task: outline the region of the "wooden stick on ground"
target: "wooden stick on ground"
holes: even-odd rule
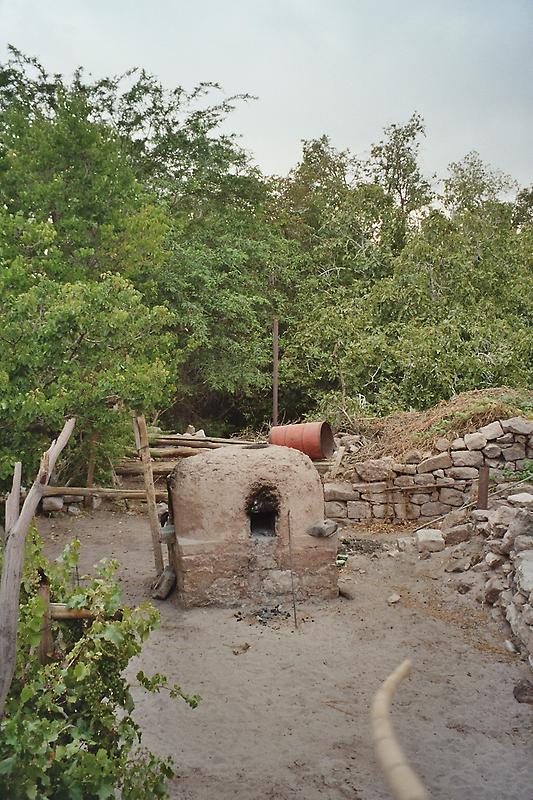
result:
[[[14,509],[18,510],[20,491],[20,481],[17,489],[17,475],[14,479],[12,491],[8,503],[10,510],[10,527],[6,529],[6,535],[0,587],[0,720],[3,715],[5,703],[14,673],[16,660],[16,644],[19,606],[20,588],[24,562],[24,551],[26,536],[35,513],[58,457],[66,445],[75,426],[75,418],[68,420],[58,438],[43,455],[37,476],[27,495],[20,513],[14,521]]]
[[[152,539],[156,572],[158,577],[163,571],[164,565],[160,537],[160,525],[156,505],[156,498],[151,460],[149,450],[149,440],[145,417],[142,413],[134,415],[134,432],[137,428],[136,439],[140,444],[139,451],[141,457],[147,501],[149,521]]]
[[[394,800],[429,800],[429,795],[417,776],[408,763],[395,735],[390,719],[390,706],[393,700],[397,688],[403,679],[409,674],[411,667],[411,662],[406,659],[384,682],[374,697],[371,714],[373,743],[377,759],[381,767]]]

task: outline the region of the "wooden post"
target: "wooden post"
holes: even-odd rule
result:
[[[137,428],[136,439],[139,443],[139,451],[142,461],[147,503],[150,528],[152,539],[156,572],[158,577],[163,571],[164,567],[162,551],[160,539],[160,527],[156,504],[156,498],[150,454],[148,433],[145,418],[143,414],[136,414],[134,417],[134,432]]]
[[[277,317],[273,317],[272,339],[273,357],[273,379],[272,388],[273,394],[272,417],[272,425],[277,427],[279,418],[279,322]]]
[[[489,467],[485,465],[479,468],[478,498],[477,501],[477,509],[483,510],[488,508],[489,471]]]
[[[12,526],[6,529],[6,535],[0,584],[0,720],[3,715],[5,703],[15,670],[16,660],[16,646],[19,606],[20,588],[24,563],[24,552],[26,536],[41,498],[55,466],[57,459],[69,440],[75,424],[75,418],[68,420],[58,438],[43,455],[37,476],[27,495],[21,510]],[[14,515],[14,509],[18,509],[18,499],[20,495],[20,484],[17,489],[17,472],[20,477],[20,472],[16,469],[11,496],[8,500],[10,515]]]

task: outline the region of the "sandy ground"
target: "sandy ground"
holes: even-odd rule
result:
[[[413,675],[401,687],[394,707],[393,722],[407,755],[435,799],[454,798],[465,800],[533,800],[533,708],[516,703],[511,691],[519,678],[528,676],[528,666],[502,648],[505,632],[471,597],[458,595],[440,571],[436,557],[420,562],[415,553],[393,558],[384,554],[352,556],[342,572],[343,583],[351,588],[354,599],[298,607],[299,630],[288,619],[263,625],[235,618],[235,609],[179,609],[172,600],[157,603],[161,613],[162,627],[152,635],[131,674],[141,667],[146,672],[164,671],[188,692],[199,692],[204,700],[196,711],[167,698],[136,692],[136,716],[145,731],[145,745],[175,758],[178,774],[171,786],[171,797],[185,800],[320,799],[384,800],[389,797],[373,756],[369,728],[369,709],[373,695],[382,680],[406,656],[414,661]],[[147,520],[133,513],[101,511],[80,516],[38,520],[48,554],[54,557],[74,534],[82,540],[82,566],[86,570],[102,557],[113,556],[121,561],[120,577],[126,603],[133,604],[146,600],[154,568]],[[402,596],[399,605],[389,608],[386,599],[395,590]],[[388,535],[358,530],[356,535],[380,540]]]

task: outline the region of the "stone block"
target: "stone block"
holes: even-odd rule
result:
[[[43,512],[58,512],[63,510],[64,506],[64,502],[62,497],[49,496],[51,497],[44,497],[42,500],[42,508]]]
[[[393,516],[392,507],[386,504],[374,504],[372,507],[372,513],[374,517],[378,519],[382,519]]]
[[[393,470],[395,473],[409,475],[414,475],[416,472],[416,464],[404,464],[394,463],[393,466]]]
[[[420,507],[409,503],[394,503],[394,517],[399,520],[412,520],[420,518]]]
[[[454,467],[480,467],[483,463],[483,454],[478,450],[466,451],[454,451],[451,453],[451,457]]]
[[[443,437],[441,437],[436,440],[435,445],[435,449],[440,452],[445,452],[450,448],[450,444],[449,440]]]
[[[501,454],[501,447],[494,442],[490,442],[484,447],[483,452],[487,459],[497,459]]]
[[[387,491],[390,487],[388,482],[384,481],[375,481],[377,482],[353,483],[352,486],[353,490],[362,493],[367,493],[378,494]]]
[[[394,485],[403,487],[410,486],[414,486],[415,482],[413,477],[409,475],[401,475],[394,479]]]
[[[465,497],[463,493],[453,488],[442,488],[439,492],[439,498],[440,502],[448,504],[452,506],[461,506],[465,501]]]
[[[505,555],[499,554],[489,551],[485,557],[485,561],[490,569],[496,569],[500,566],[505,562]]]
[[[449,504],[445,504],[437,501],[433,502],[426,503],[421,506],[421,512],[424,516],[433,517],[440,516],[446,514],[451,510],[451,506]]]
[[[359,499],[358,492],[354,491],[351,484],[346,482],[336,482],[332,483],[324,483],[324,497],[325,501],[342,501],[355,500]]]
[[[415,541],[418,552],[438,552],[444,550],[445,546],[445,541],[439,529],[425,528],[418,530],[415,534]]]
[[[349,501],[347,504],[347,514],[349,519],[357,519],[355,520],[369,519],[371,516],[371,508],[369,502],[355,501]]]
[[[410,450],[405,456],[405,464],[416,464],[420,463],[423,459],[424,455],[421,451],[417,450]]]
[[[474,451],[481,450],[487,445],[487,440],[484,435],[479,432],[473,433],[468,433],[464,435],[464,439],[467,450]]]
[[[453,468],[446,470],[446,475],[451,478],[456,479],[461,479],[470,480],[478,478],[478,470],[474,467],[453,467]]]
[[[347,518],[347,508],[346,503],[335,501],[329,501],[325,503],[325,516],[328,518]]]
[[[361,480],[365,482],[380,481],[386,480],[394,477],[392,468],[394,463],[393,459],[389,458],[383,458],[381,459],[374,459],[355,463],[355,469]]]
[[[463,438],[457,438],[452,441],[451,446],[451,450],[461,450],[466,448],[466,446]]]
[[[487,441],[490,441],[497,438],[503,434],[503,429],[499,421],[495,421],[484,426],[477,431],[484,436]]]
[[[423,493],[414,493],[409,495],[409,499],[412,504],[418,505],[422,505],[431,501],[431,495]]]
[[[528,549],[517,554],[513,559],[516,567],[515,576],[515,581],[518,588],[526,595],[533,591],[533,550]]]
[[[488,604],[493,605],[498,599],[501,593],[505,588],[503,582],[495,576],[488,579],[484,587],[483,594],[484,601]]]
[[[422,487],[427,487],[435,485],[435,479],[433,475],[429,473],[425,473],[427,474],[415,475],[413,479],[415,484]]]
[[[515,417],[500,421],[504,432],[521,435],[529,435],[533,434],[533,420],[529,420],[523,417]]]
[[[438,469],[445,469],[452,466],[452,460],[449,454],[446,452],[427,458],[417,465],[417,471],[419,474],[431,472]]]
[[[523,459],[525,459],[525,455],[526,453],[524,444],[516,443],[509,447],[503,448],[502,453],[503,459],[507,462],[511,462]]]
[[[533,536],[527,535],[519,535],[514,538],[513,545],[513,550],[517,553],[527,550],[533,550]]]
[[[514,441],[514,437],[512,433],[506,433],[496,439],[496,443],[501,446],[504,445],[512,444]]]

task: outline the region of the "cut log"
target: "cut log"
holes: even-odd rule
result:
[[[43,492],[44,497],[64,496],[67,495],[83,497],[88,496],[92,496],[120,500],[120,499],[141,500],[146,500],[146,493],[145,489],[120,489],[97,487],[88,488],[84,487],[58,486],[46,486]],[[160,501],[166,501],[168,492],[156,490],[156,499]]]
[[[143,414],[136,414],[134,424],[137,428],[140,444],[140,454],[142,461],[142,470],[144,477],[150,527],[153,547],[156,572],[158,576],[163,572],[164,566],[161,543],[159,538],[160,526],[156,505],[156,497],[153,476],[152,463],[150,458],[148,433],[145,418]]]

